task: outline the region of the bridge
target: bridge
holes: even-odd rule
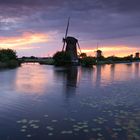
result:
[[[45,58],[33,58],[24,57],[17,59],[22,63],[36,63],[49,65],[53,65],[54,63],[53,57],[52,59],[51,57]]]

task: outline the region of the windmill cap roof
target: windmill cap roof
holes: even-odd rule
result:
[[[97,50],[97,52],[103,52],[101,50]]]
[[[66,41],[78,42],[78,40],[76,38],[69,36],[67,38],[66,36]]]

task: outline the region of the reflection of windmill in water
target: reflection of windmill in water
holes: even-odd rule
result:
[[[62,51],[68,52],[69,53],[71,58],[71,62],[74,64],[77,64],[78,62],[78,48],[81,54],[81,51],[80,46],[77,39],[73,37],[69,36],[67,36],[68,34],[70,19],[69,17],[67,26],[65,36],[63,39],[63,46]]]
[[[71,66],[67,68],[66,82],[65,93],[66,97],[71,97],[75,95],[76,94],[76,90],[78,79],[78,67],[76,66]]]

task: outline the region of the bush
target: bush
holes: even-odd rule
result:
[[[71,63],[71,58],[70,53],[62,51],[60,52],[56,52],[53,57],[55,65],[66,65]]]
[[[81,58],[81,62],[82,66],[89,67],[94,66],[92,65],[96,64],[96,59],[93,57],[87,56],[89,57],[86,57],[82,59]]]
[[[78,56],[81,58],[83,58],[87,57],[87,54],[86,53],[82,53]]]
[[[14,68],[19,66],[19,64],[17,60],[9,60],[7,64],[7,67],[10,68]]]

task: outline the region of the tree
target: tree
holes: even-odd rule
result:
[[[17,56],[15,51],[11,49],[0,49],[0,65],[1,63],[0,68],[14,68],[20,66],[20,62],[18,61]]]
[[[86,53],[82,53],[78,56],[81,58],[83,58],[87,57],[87,54]]]
[[[96,59],[94,57],[88,56],[89,57],[82,58],[81,61],[82,66],[88,67],[92,67],[95,63],[96,65]]]
[[[0,49],[0,61],[5,62],[9,61],[10,60],[17,60],[17,57],[16,52],[11,49]]]
[[[55,53],[53,57],[54,61],[55,61],[55,65],[66,65],[71,63],[71,57],[69,53],[67,52],[61,51],[60,53],[59,51]]]

